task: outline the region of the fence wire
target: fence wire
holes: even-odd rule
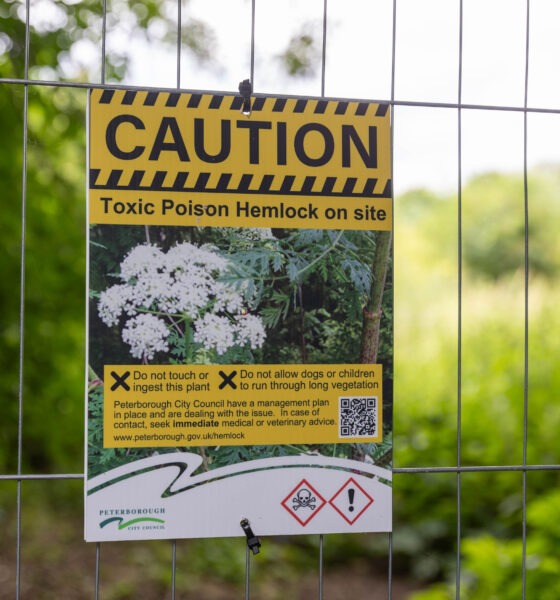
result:
[[[530,405],[529,382],[529,335],[530,331],[529,304],[531,286],[529,262],[530,249],[528,163],[528,116],[532,114],[560,114],[560,108],[529,106],[531,2],[526,0],[523,106],[463,102],[463,70],[464,10],[469,0],[458,0],[458,61],[457,96],[455,102],[415,101],[397,97],[395,84],[398,66],[396,57],[397,43],[405,43],[399,36],[399,8],[405,3],[392,0],[391,80],[389,97],[376,100],[390,103],[394,107],[392,137],[394,143],[395,129],[399,127],[400,108],[456,110],[457,144],[456,185],[457,203],[457,342],[456,407],[457,417],[456,464],[448,466],[394,466],[396,488],[401,477],[412,477],[418,474],[456,474],[456,555],[455,594],[457,599],[461,598],[463,476],[469,473],[519,472],[522,477],[522,599],[527,597],[527,477],[530,472],[560,471],[560,464],[530,464],[528,457],[528,418]],[[462,465],[462,450],[463,336],[464,332],[463,245],[464,135],[465,131],[464,116],[466,110],[523,114],[524,275],[523,405],[523,438],[521,464],[485,465]],[[24,397],[25,357],[27,226],[28,198],[29,92],[36,87],[82,89],[111,87],[134,89],[135,86],[107,83],[107,47],[109,7],[103,0],[100,47],[101,81],[45,81],[31,77],[30,47],[31,33],[30,18],[38,4],[25,0],[25,18],[24,69],[21,77],[0,78],[0,86],[15,86],[23,91],[21,142],[22,146],[21,179],[21,231],[19,309],[19,387],[17,401],[17,473],[0,473],[0,481],[15,481],[17,486],[16,507],[16,550],[15,595],[18,600],[22,593],[22,528],[25,524],[22,511],[25,500],[23,488],[30,481],[83,480],[83,473],[24,473],[24,405],[41,400]],[[320,93],[324,98],[327,81],[327,55],[329,51],[328,26],[329,8],[336,0],[322,0],[321,41]],[[249,75],[255,90],[259,91],[259,80],[255,73],[256,47],[255,40],[259,11],[267,11],[267,2],[251,0],[250,53]],[[183,19],[190,6],[176,2],[177,35],[176,58],[176,89],[182,89]],[[95,556],[93,597],[99,598],[103,573],[101,567],[103,544],[97,543]],[[324,538],[320,535],[317,574],[319,599],[323,598],[325,568],[323,547]],[[393,598],[393,534],[389,534],[387,548],[388,567],[387,578],[388,599]],[[173,600],[176,595],[177,543],[172,541],[170,547],[171,580],[170,593]],[[251,595],[251,553],[247,548],[245,574],[245,599]],[[394,411],[399,412],[399,400],[397,396]],[[508,27],[508,16],[504,14],[504,27]],[[397,167],[394,149],[393,142],[393,166]]]

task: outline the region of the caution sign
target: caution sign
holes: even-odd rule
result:
[[[240,227],[272,227],[390,230],[392,221],[389,139],[391,135],[388,104],[284,98],[254,98],[250,115],[240,113],[242,98],[233,96],[121,90],[92,90],[90,100],[90,167],[89,171],[90,219],[91,223]]]
[[[391,531],[392,383],[392,210],[390,104],[318,98],[251,97],[251,112],[242,112],[243,98],[233,95],[147,90],[91,89],[88,112],[88,211],[87,416],[85,536],[88,541],[102,541],[240,536],[251,530],[256,535]]]

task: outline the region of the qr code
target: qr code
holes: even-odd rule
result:
[[[378,432],[378,424],[377,397],[339,397],[339,437],[375,437]]]

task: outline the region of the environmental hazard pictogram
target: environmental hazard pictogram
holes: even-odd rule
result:
[[[328,503],[306,479],[302,479],[283,500],[281,504],[303,527]]]
[[[367,509],[375,500],[351,477],[336,493],[329,501],[333,507],[349,524],[353,524]]]

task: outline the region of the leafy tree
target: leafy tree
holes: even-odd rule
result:
[[[83,298],[85,287],[85,126],[86,90],[69,87],[35,86],[27,88],[15,83],[0,83],[0,130],[7,143],[0,152],[0,177],[5,188],[2,217],[4,225],[0,243],[0,355],[4,373],[0,382],[0,471],[15,471],[17,464],[20,305],[19,294],[21,247],[25,241],[25,302],[23,385],[23,466],[36,471],[55,469],[81,471],[80,447],[82,436],[83,359],[85,343]],[[101,65],[82,64],[77,61],[76,46],[93,48],[99,58],[102,26],[102,2],[87,0],[78,4],[61,2],[50,6],[54,11],[48,19],[37,18],[38,12],[32,11],[29,33],[29,73],[25,69],[26,41],[25,8],[23,3],[8,1],[0,7],[0,78],[35,78],[45,80],[93,80],[100,77]],[[166,4],[156,0],[140,3],[114,0],[108,15],[107,30],[114,35],[118,30],[152,39],[157,36],[164,41],[174,38],[176,26]],[[191,21],[182,28],[184,44],[202,60],[209,60],[211,52],[211,31],[201,23]],[[129,57],[109,44],[106,65],[106,81],[116,81],[125,71]],[[24,229],[21,225],[24,195],[26,199]],[[26,136],[27,143],[24,174],[24,140]],[[29,117],[24,126],[24,108]]]
[[[30,17],[29,60],[29,77],[44,80],[96,81],[105,71],[105,81],[118,81],[124,76],[130,61],[130,44],[121,44],[120,40],[140,39],[152,43],[177,44],[177,5],[160,0],[147,0],[141,3],[130,0],[113,0],[107,3],[107,15],[103,17],[103,3],[93,0],[84,0],[79,3],[70,2],[44,3],[42,7],[32,7]],[[23,77],[25,73],[26,38],[25,31],[26,12],[24,4],[13,0],[7,0],[0,12],[1,28],[0,48],[5,50],[0,59],[1,77]],[[182,48],[188,50],[201,62],[211,62],[214,36],[208,25],[190,17],[181,26]],[[107,33],[106,64],[101,66],[102,33],[104,28]],[[95,63],[87,58],[91,56],[96,56]]]
[[[457,200],[421,191],[396,199],[396,244],[395,344],[399,360],[395,382],[395,467],[457,465],[457,217]],[[496,465],[521,464],[524,432],[524,356],[523,271],[505,269],[498,275],[488,275],[490,269],[497,268],[492,229],[507,230],[512,215],[495,213],[492,220],[485,221],[478,215],[488,209],[472,199],[485,199],[490,206],[499,205],[492,192],[508,204],[523,204],[523,179],[518,176],[488,176],[475,179],[464,189],[462,298],[461,465]],[[553,234],[559,211],[553,200],[558,190],[558,168],[538,168],[529,175],[530,265],[548,264],[547,270],[533,268],[530,281],[528,459],[531,464],[558,464],[559,455],[554,433],[560,425],[560,412],[553,392],[559,384],[552,357],[558,354],[557,320],[554,316],[560,244]],[[456,555],[457,477],[453,472],[395,476],[395,512],[399,519],[393,540],[396,564],[423,578],[454,577]],[[462,475],[461,525],[469,577],[481,578],[480,587],[472,586],[472,597],[491,597],[491,585],[505,583],[499,576],[488,583],[481,563],[474,558],[478,550],[488,557],[491,548],[508,557],[507,576],[517,591],[520,587],[519,537],[521,529],[522,491],[520,474],[506,473],[466,473]],[[557,484],[558,476],[535,470],[528,478],[529,497],[545,496]],[[522,210],[519,210],[512,231],[524,231]],[[455,597],[447,587],[438,589],[431,598]],[[478,243],[480,261],[469,261],[469,249]],[[517,234],[499,242],[524,245]],[[498,193],[494,183],[504,177],[506,193]],[[546,566],[533,563],[535,580],[541,567],[546,581]],[[554,534],[541,530],[540,534],[553,546]]]
[[[318,36],[317,27],[312,23],[305,23],[297,34],[291,37],[287,48],[278,57],[279,62],[285,71],[291,76],[299,77],[303,78],[315,75],[317,69],[321,58],[321,53],[317,43]]]
[[[84,287],[85,252],[83,248],[85,207],[76,192],[85,185],[83,171],[74,157],[83,155],[84,141],[80,120],[84,107],[77,94],[71,90],[42,88],[29,92],[28,147],[27,158],[25,241],[25,355],[23,385],[25,462],[36,469],[50,468],[51,463],[79,467],[72,459],[79,438],[74,432],[66,436],[55,436],[56,431],[79,431],[80,414],[79,393],[82,367],[79,358],[83,353],[83,304],[80,300]],[[21,175],[22,158],[21,141],[23,137],[21,89],[6,85],[2,88],[0,124],[8,140],[19,140],[20,152],[1,153],[0,175],[8,190],[3,217],[6,226],[1,239],[0,259],[2,263],[0,334],[2,338],[0,353],[4,370],[0,385],[5,402],[0,405],[1,436],[0,467],[12,471],[16,463],[16,446],[19,367],[19,263],[21,243],[22,180]]]

